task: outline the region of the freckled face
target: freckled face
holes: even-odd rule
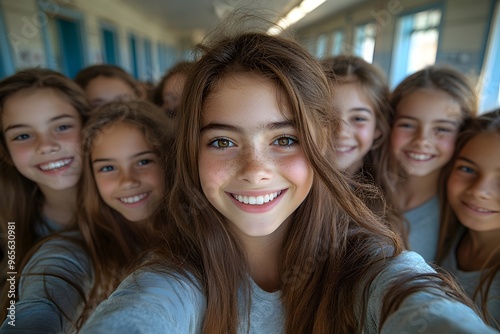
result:
[[[312,169],[299,143],[297,131],[291,122],[284,115],[292,115],[288,112],[282,113],[277,100],[277,88],[273,82],[258,76],[240,73],[227,77],[211,94],[205,103],[200,140],[199,172],[202,189],[210,203],[225,216],[228,222],[237,234],[256,237],[270,235],[279,228],[304,200],[311,188],[313,177]]]
[[[452,208],[456,214],[460,222],[468,228],[475,231],[491,231],[500,229],[500,135],[491,133],[483,133],[472,138],[463,148],[459,154],[447,183],[448,200]]]
[[[24,176],[37,184],[44,193],[49,190],[62,190],[75,187],[81,175],[81,158],[80,151],[82,122],[81,117],[75,108],[65,99],[61,93],[49,88],[41,89],[26,89],[19,92],[6,99],[2,113],[2,125],[5,139],[10,156],[17,170]]]
[[[339,112],[342,120],[340,128],[337,134],[336,145],[336,151],[338,159],[339,167],[352,175],[361,167],[363,158],[370,150],[375,139],[379,137],[381,133],[376,127],[376,117],[374,109],[359,84],[354,83],[350,84],[335,85],[333,88],[333,102],[334,110]]]
[[[403,98],[396,108],[396,116],[391,132],[391,143],[392,151],[402,167],[409,175],[424,176],[439,173],[440,169],[448,162],[453,153],[456,139],[461,120],[460,106],[446,93],[439,90],[420,89]]]

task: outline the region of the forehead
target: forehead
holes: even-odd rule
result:
[[[92,146],[92,154],[100,153],[104,151],[107,151],[111,153],[118,153],[124,151],[128,151],[143,147],[150,147],[142,131],[136,126],[127,122],[120,121],[120,122],[110,124],[101,129],[98,134],[94,139]]]
[[[464,146],[460,152],[459,156],[466,157],[474,161],[486,166],[497,166],[494,168],[500,168],[500,154],[497,153],[500,152],[500,134],[496,133],[480,133],[475,136],[468,141]]]
[[[229,75],[216,85],[204,102],[202,120],[203,124],[214,122],[235,122],[242,126],[250,125],[249,123],[282,121],[286,117],[292,117],[290,108],[286,108],[283,102],[283,93],[276,83],[269,79],[262,76],[249,73],[236,73]]]
[[[459,103],[451,96],[446,92],[436,89],[418,89],[403,97],[396,108],[396,114],[399,116],[410,116],[427,120],[452,118],[453,119],[461,119],[461,109]]]

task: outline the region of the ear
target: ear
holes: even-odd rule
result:
[[[382,131],[377,127],[376,126],[374,133],[374,141],[378,139],[382,136]]]

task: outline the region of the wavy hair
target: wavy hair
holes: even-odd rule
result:
[[[149,102],[141,100],[127,102],[121,101],[110,102],[94,110],[83,130],[83,162],[82,181],[78,190],[77,198],[81,206],[77,213],[77,222],[86,244],[93,263],[94,273],[94,285],[90,294],[88,303],[82,316],[81,323],[89,316],[95,306],[107,297],[118,285],[128,272],[128,266],[139,260],[141,252],[152,245],[151,241],[154,228],[151,221],[141,224],[129,221],[118,212],[107,205],[100,196],[95,180],[92,166],[91,155],[93,145],[100,140],[101,134],[115,124],[123,122],[136,127],[143,133],[146,140],[151,146],[161,164],[161,171],[164,175],[163,191],[167,191],[171,186],[172,165],[171,152],[173,145],[172,126],[170,121],[161,109]]]

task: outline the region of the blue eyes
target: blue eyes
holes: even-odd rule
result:
[[[12,140],[17,141],[21,141],[26,140],[31,137],[27,134],[22,134],[17,136]]]
[[[101,168],[100,167],[99,172],[109,172],[114,170],[114,167],[112,166],[105,166]]]
[[[298,142],[296,138],[293,136],[285,135],[275,139],[272,143],[272,145],[286,148],[290,147],[294,145]],[[228,139],[224,138],[217,138],[209,142],[209,146],[219,149],[224,149],[232,147],[236,147],[236,144],[232,141]]]
[[[466,166],[460,166],[459,165],[458,170],[465,173],[470,174],[474,173],[474,169],[471,168]]]

